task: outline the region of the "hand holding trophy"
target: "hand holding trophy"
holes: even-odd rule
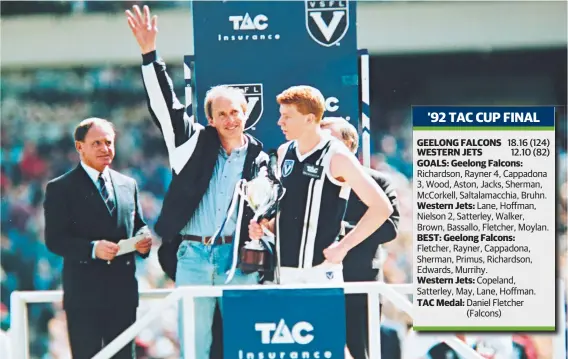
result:
[[[263,219],[273,217],[277,210],[278,203],[285,193],[285,190],[277,176],[278,170],[277,151],[272,151],[269,155],[269,161],[267,165],[260,168],[256,177],[248,182],[242,180],[238,189],[242,199],[247,202],[248,206],[253,210],[254,214],[253,221],[259,222]],[[258,271],[263,271],[269,266],[271,253],[270,243],[274,243],[274,234],[264,227],[263,228],[265,235],[261,240],[249,240],[242,248],[238,256],[240,263],[239,267],[243,273],[252,273]],[[228,277],[227,282],[231,280],[234,274],[237,257],[234,252],[233,259],[233,265]],[[234,251],[238,250],[239,244],[236,237],[234,245]]]
[[[277,176],[277,153],[274,151],[269,154],[269,161],[268,166],[261,168],[257,176],[252,180],[248,182],[241,187],[241,193],[243,197],[255,214],[253,218],[253,222],[259,222],[264,218],[270,218],[275,214],[279,200],[283,197],[285,190],[281,184]],[[269,231],[266,227],[262,227],[265,235],[273,240],[249,240],[242,249],[240,255],[240,269],[245,273],[252,273],[256,271],[263,271],[269,264],[270,244],[266,242],[273,242],[274,234]]]

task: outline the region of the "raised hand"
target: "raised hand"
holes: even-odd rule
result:
[[[128,24],[141,49],[142,55],[150,52],[156,50],[156,39],[158,30],[157,25],[157,15],[151,16],[149,7],[146,4],[143,8],[143,14],[138,5],[134,5],[132,10],[126,10]]]

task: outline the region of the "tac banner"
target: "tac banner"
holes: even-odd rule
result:
[[[249,105],[248,131],[264,143],[266,149],[277,148],[285,139],[276,123],[279,116],[276,96],[285,89],[294,85],[310,85],[318,88],[326,98],[327,106],[326,116],[345,116],[356,126],[359,116],[359,97],[358,60],[356,34],[356,3],[352,1],[230,1],[192,1],[192,11],[194,38],[194,74],[195,98],[193,109],[198,121],[205,124],[206,120],[203,108],[203,103],[207,90],[216,85],[233,85],[245,90]]]
[[[301,289],[293,290],[287,289],[265,290],[224,290],[222,296],[224,341],[224,359],[258,359],[277,358],[281,359],[306,358],[343,358],[346,341],[345,326],[345,296],[342,288],[324,289]]]

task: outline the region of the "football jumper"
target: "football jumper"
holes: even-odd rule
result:
[[[280,161],[281,181],[287,191],[280,203],[276,221],[276,229],[281,267],[303,268],[312,268],[323,263],[325,259],[323,251],[338,239],[341,229],[341,221],[343,220],[350,192],[350,187],[332,177],[330,171],[330,160],[335,151],[344,150],[344,144],[329,136],[324,136],[321,142],[311,151],[302,156],[299,153],[296,141],[290,142],[284,155]]]

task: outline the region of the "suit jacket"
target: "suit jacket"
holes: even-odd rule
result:
[[[110,306],[127,308],[138,306],[138,284],[135,275],[135,252],[115,257],[109,264],[106,260],[92,258],[93,241],[103,239],[114,242],[130,237],[145,225],[142,215],[138,197],[138,189],[135,180],[110,169],[110,176],[114,191],[116,206],[113,217],[109,212],[97,187],[80,164],[76,168],[49,182],[46,189],[44,204],[45,226],[45,240],[47,248],[64,259],[63,274],[64,307],[87,308]],[[141,257],[147,257],[149,253]]]
[[[397,195],[389,177],[382,173],[369,168],[365,168],[368,174],[376,181],[380,188],[384,191],[392,205],[393,211],[391,215],[384,224],[380,227],[370,236],[361,243],[349,251],[343,261],[344,271],[351,271],[365,275],[365,273],[360,270],[371,269],[373,260],[378,256],[379,245],[393,240],[397,236],[400,217]],[[346,233],[353,229],[354,227],[365,213],[368,208],[352,190],[348,203],[344,220],[349,223],[346,227]],[[361,278],[358,280],[373,280],[373,278]]]

